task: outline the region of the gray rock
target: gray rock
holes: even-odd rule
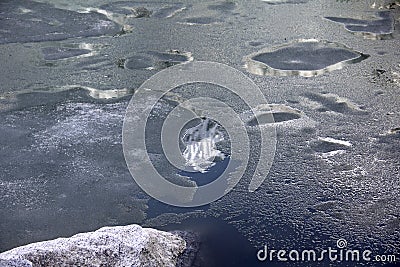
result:
[[[32,267],[32,263],[30,261],[26,260],[19,259],[16,259],[12,260],[0,260],[0,267]]]
[[[177,267],[196,266],[196,258],[200,248],[200,237],[198,233],[185,231],[172,231],[171,233],[175,234],[181,237],[185,240],[186,244],[186,249],[178,259],[176,266]]]
[[[0,266],[112,266],[176,266],[178,259],[186,249],[186,244],[185,240],[176,234],[164,232],[149,228],[143,228],[137,225],[129,225],[127,226],[105,227],[93,232],[81,233],[68,238],[60,238],[53,240],[29,244],[24,246],[18,247],[0,254]]]

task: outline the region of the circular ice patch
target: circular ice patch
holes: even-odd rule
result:
[[[252,73],[259,75],[288,76],[295,75],[307,77],[316,76],[324,73],[342,68],[346,64],[359,62],[369,56],[353,50],[341,44],[325,41],[311,40],[300,40],[272,49],[268,48],[256,53],[250,55],[245,58],[247,69]]]

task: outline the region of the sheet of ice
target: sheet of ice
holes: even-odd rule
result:
[[[391,38],[394,31],[394,26],[395,22],[392,15],[390,11],[381,11],[376,13],[376,19],[372,20],[347,18],[337,17],[324,17],[331,21],[343,24],[345,29],[354,34],[358,34],[362,35],[366,39],[384,39]]]
[[[25,0],[7,0],[0,2],[0,18],[2,22],[0,25],[0,43],[29,42],[57,41],[77,37],[85,37],[109,35],[115,34],[120,30],[120,26],[106,18],[104,15],[97,13],[80,13],[68,10],[60,9],[56,8],[49,4],[41,3]]]
[[[236,2],[233,11],[227,3],[225,9],[210,7],[224,2],[185,1],[184,6],[193,5],[169,18],[142,17],[129,19],[133,33],[117,37],[88,38],[79,36],[65,41],[52,41],[40,43],[17,43],[0,45],[0,56],[4,66],[0,78],[0,170],[0,217],[0,250],[58,236],[70,236],[78,232],[92,231],[106,225],[142,223],[147,219],[155,225],[181,223],[188,218],[209,220],[219,218],[237,230],[242,239],[219,233],[219,225],[211,223],[202,228],[214,227],[219,244],[229,244],[242,250],[244,238],[250,245],[248,259],[256,259],[257,250],[267,244],[269,248],[320,248],[335,247],[337,238],[346,238],[351,249],[371,248],[375,253],[399,255],[399,176],[400,140],[398,132],[400,108],[398,93],[400,43],[395,30],[392,39],[380,41],[364,40],[346,32],[341,25],[322,19],[328,16],[359,19],[374,1],[335,1],[313,0],[306,3],[272,5],[259,1]],[[171,207],[162,208],[148,200],[148,196],[135,185],[126,167],[119,142],[122,119],[127,103],[125,88],[136,88],[156,72],[143,69],[121,69],[117,63],[146,51],[165,51],[172,49],[192,52],[196,59],[224,63],[243,71],[243,57],[266,47],[276,47],[300,38],[336,41],[354,50],[369,54],[369,59],[334,72],[309,79],[297,76],[287,77],[248,75],[258,86],[269,102],[278,104],[275,113],[281,122],[263,124],[259,127],[277,127],[278,141],[274,163],[262,186],[252,194],[247,191],[254,172],[254,164],[260,160],[260,137],[254,126],[246,126],[251,144],[250,163],[240,183],[224,198],[202,208],[175,210]],[[177,94],[170,94],[155,107],[149,127],[148,149],[157,168],[171,174],[167,178],[179,184],[189,178],[176,177],[177,170],[169,167],[160,152],[160,142],[153,136],[171,107],[191,97],[212,97],[229,104],[239,115],[249,110],[238,97],[214,85],[187,85]],[[65,47],[72,44],[88,43],[101,46],[94,56],[51,60],[43,60],[43,47]],[[78,7],[94,8],[113,2],[108,0],[41,0],[50,13],[55,7],[81,13],[82,17],[111,19]],[[327,146],[319,137],[351,142],[352,147],[340,146],[329,158],[316,151]],[[10,15],[15,21],[47,16],[44,10],[35,15],[24,2],[1,1],[14,7],[19,3],[24,3],[19,11],[27,15]],[[210,17],[221,20],[215,24],[190,26],[179,23],[191,17]],[[258,114],[247,114],[249,121],[259,114],[266,123],[270,111],[260,109]],[[223,262],[232,261],[232,251],[215,256]],[[142,5],[146,10],[136,9],[135,16],[154,10],[149,6]],[[98,98],[89,96],[90,88],[99,93]],[[43,88],[42,92],[12,93]],[[225,153],[224,139],[217,148]],[[64,91],[69,84],[79,86]],[[45,92],[57,87],[61,92]],[[78,26],[72,25],[69,30],[75,32]],[[392,9],[395,18],[399,9]],[[51,146],[46,138],[58,145]],[[123,18],[123,12],[114,16]]]

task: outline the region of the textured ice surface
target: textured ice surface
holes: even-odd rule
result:
[[[326,157],[335,156],[335,155],[344,153],[347,150],[353,146],[350,142],[342,140],[338,140],[330,137],[324,137],[326,138],[319,137],[317,140],[310,142],[310,146],[312,150],[313,150],[317,153],[321,153],[321,157]]]
[[[381,39],[390,38],[394,30],[394,20],[390,11],[381,11],[376,14],[377,19],[371,20],[366,20],[349,18],[333,17],[326,17],[326,19],[339,23],[344,24],[345,29],[352,33],[357,34],[361,34],[364,38],[369,39]]]
[[[400,64],[392,66],[388,67],[390,68],[383,69],[379,67],[373,69],[370,74],[369,77],[371,82],[377,84],[383,85],[390,84],[394,84],[398,86],[400,86]]]
[[[275,49],[270,49],[258,52],[249,56],[245,59],[247,69],[254,74],[263,75],[285,76],[296,75],[308,77],[320,75],[324,73],[342,68],[345,64],[358,62],[368,57],[343,45],[325,41],[320,41],[312,40],[302,40],[289,44],[283,45]]]
[[[189,25],[211,25],[218,24],[226,20],[234,14],[233,12],[237,10],[238,4],[232,1],[218,1],[207,5],[202,12],[197,12],[201,14],[200,16],[195,13],[190,16],[188,16],[179,23]]]
[[[9,228],[20,219],[29,225],[36,225],[36,231],[3,232],[0,245],[3,249],[29,242],[52,238],[62,235],[70,235],[79,231],[89,231],[103,226],[102,221],[111,226],[119,223],[140,222],[145,208],[145,198],[130,194],[138,189],[134,184],[125,166],[121,148],[121,130],[126,102],[106,104],[90,103],[69,103],[64,98],[61,103],[42,102],[41,105],[24,107],[16,111],[2,112],[1,133],[9,133],[8,139],[0,138],[1,146],[0,161],[2,172],[0,176],[0,199],[2,216],[7,216],[7,221],[2,221],[2,227]],[[86,219],[81,222],[71,223],[70,217]],[[18,235],[18,242],[12,241],[14,235]],[[112,198],[113,205],[107,200]],[[17,214],[12,210],[20,210]]]
[[[124,88],[118,89],[103,89],[103,90],[86,86],[76,85],[66,85],[64,86],[53,86],[36,88],[36,87],[19,91],[3,92],[0,96],[3,101],[3,111],[13,110],[40,105],[47,105],[62,102],[67,98],[79,100],[83,99],[88,101],[93,100],[110,101],[126,97],[132,95],[135,89]],[[59,107],[60,111],[64,108]]]
[[[255,110],[256,113],[254,117],[250,117],[247,123],[249,126],[253,126],[267,124],[284,122],[298,119],[302,117],[301,112],[284,105],[279,105],[275,104],[273,105],[267,105],[263,107],[259,107],[259,108]],[[270,115],[268,114],[272,114],[272,118]]]
[[[44,54],[44,59],[47,60],[55,60],[68,58],[72,57],[76,57],[82,55],[90,53],[90,50],[83,49],[69,48],[51,47],[47,47],[42,49],[42,53]]]
[[[134,26],[137,19],[144,19],[148,18],[161,19],[171,18],[188,8],[181,3],[167,3],[163,2],[143,1],[116,1],[109,3],[105,4],[98,7],[93,7],[85,8],[83,12],[95,12],[100,14],[104,14],[107,18],[114,22],[119,24],[123,29],[118,34],[123,34],[127,33],[132,32]]]
[[[119,105],[111,104],[103,108],[99,108],[92,104],[86,104],[72,104],[60,105],[56,108],[70,114],[63,120],[61,120],[52,126],[34,134],[35,140],[41,140],[36,146],[41,149],[47,149],[65,146],[82,145],[90,143],[94,144],[104,142],[104,141],[116,144],[120,143],[121,136],[112,133],[111,129],[123,120],[122,114],[113,112]]]
[[[192,17],[184,20],[184,24],[193,25],[208,25],[213,24],[221,21],[220,20],[220,19],[212,17]]]
[[[49,4],[39,3],[34,1],[20,0],[0,1],[0,18],[2,22],[0,25],[0,43],[29,42],[36,42],[62,40],[75,37],[84,37],[108,35],[112,35],[118,32],[119,26],[115,23],[107,19],[104,15],[96,13],[80,13],[72,11],[55,8]]]
[[[133,70],[137,69],[158,70],[164,69],[176,65],[194,60],[190,52],[183,52],[175,50],[172,50],[164,52],[151,51],[140,53],[138,53],[133,56],[126,59],[123,66],[125,68]]]
[[[286,4],[299,4],[306,3],[310,0],[261,0],[261,1],[266,3],[269,4],[273,5]]]
[[[185,9],[184,5],[180,3],[170,3],[147,1],[118,1],[112,3],[100,6],[100,9],[108,11],[114,13],[126,16],[128,18],[141,18],[145,17],[164,18],[168,18],[173,16]]]
[[[84,57],[91,56],[93,53],[94,48],[93,45],[85,43],[80,43],[82,44],[70,44],[72,45],[67,44],[58,46],[47,46],[42,48],[43,58],[46,60],[54,60],[65,59],[73,57]]]
[[[300,97],[303,105],[307,106],[316,110],[320,112],[333,112],[345,114],[364,114],[368,113],[364,110],[365,109],[357,104],[350,100],[344,97],[341,97],[335,94],[329,93],[305,93],[304,97]]]
[[[217,11],[222,12],[230,12],[234,10],[236,7],[237,5],[238,4],[232,1],[226,1],[224,2],[219,2],[212,4],[208,6],[208,9]]]

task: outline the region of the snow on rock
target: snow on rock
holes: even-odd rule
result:
[[[84,233],[80,233],[68,238],[60,238],[53,240],[29,244],[24,246],[18,247],[0,254],[0,266],[22,266],[17,263],[23,263],[23,266],[128,266],[176,266],[178,259],[186,249],[186,242],[178,235],[149,228],[143,228],[137,225],[130,225],[126,226],[105,227],[93,232]]]

